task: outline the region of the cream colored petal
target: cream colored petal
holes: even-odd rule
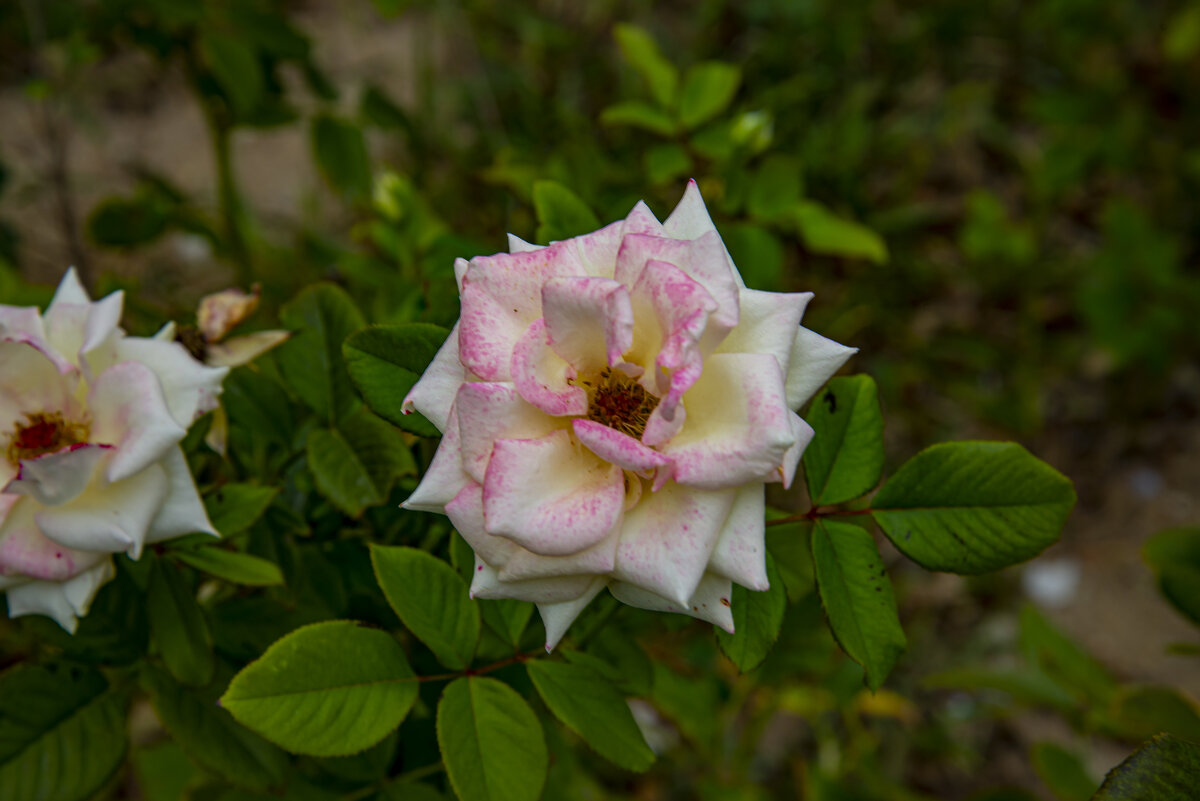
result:
[[[686,603],[680,604],[651,592],[639,586],[617,581],[608,584],[610,593],[621,602],[636,607],[650,610],[685,614],[714,624],[730,633],[734,633],[734,625],[731,610],[732,585],[729,579],[706,572],[697,585],[695,590]]]
[[[583,594],[577,599],[552,603],[538,603],[538,610],[546,631],[545,649],[549,653],[558,644],[576,618],[608,583],[608,579],[604,577],[597,577]]]
[[[459,359],[459,325],[457,322],[449,335],[422,376],[405,397],[402,408],[406,414],[417,410],[444,434],[447,429],[447,422],[458,389],[466,380],[465,369]]]
[[[800,326],[796,334],[788,368],[786,381],[788,406],[796,411],[823,386],[858,349],[844,346]]]

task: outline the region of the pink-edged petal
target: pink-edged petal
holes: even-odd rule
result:
[[[743,289],[740,295],[740,319],[737,326],[716,350],[720,353],[768,353],[774,355],[783,370],[787,370],[800,321],[807,306],[812,297],[812,293],[797,293],[789,294]]]
[[[783,463],[785,455],[795,443],[782,377],[777,360],[769,354],[714,354],[707,361],[703,375],[688,393],[688,422],[672,440],[661,447],[662,452],[671,459],[674,479],[679,483],[707,489],[733,487],[749,482],[769,480]]]
[[[578,269],[573,269],[564,274],[609,278],[613,278],[613,266],[623,233],[625,221],[617,221],[594,232],[560,242],[554,245],[570,251],[572,264],[578,265]]]
[[[513,349],[510,372],[516,389],[525,400],[548,415],[557,416],[581,415],[587,413],[588,403],[586,391],[572,382],[577,373],[574,367],[551,348],[547,335],[545,318],[536,319],[518,340]]]
[[[70,503],[55,507],[42,507],[33,514],[38,527],[43,534],[58,543],[79,550],[107,553],[126,552],[134,559],[139,557],[154,518],[162,507],[168,490],[168,481],[165,470],[156,464],[131,477],[115,483],[97,481]]]
[[[642,437],[642,441],[646,446],[658,447],[671,440],[685,425],[687,417],[685,405],[681,402],[673,409],[670,419],[666,417],[664,410],[660,409],[661,403],[655,409],[650,416]]]
[[[110,559],[106,558],[103,562],[66,582],[32,581],[7,590],[9,616],[14,617],[30,614],[40,614],[50,617],[71,634],[75,633],[78,625],[78,617],[86,614],[100,587],[115,576],[115,570]]]
[[[790,488],[803,452],[814,436],[814,430],[796,412],[789,410],[789,420],[795,441],[785,454],[783,461],[776,474],[769,479],[772,482],[782,482],[784,489]]]
[[[659,492],[643,496],[640,502],[626,514],[613,575],[617,579],[635,585],[684,607],[688,603],[704,573],[710,556],[737,494],[735,490],[709,491],[699,490],[677,484],[667,484]]]
[[[8,512],[0,526],[0,576],[21,576],[36,580],[64,581],[90,568],[107,555],[73,549],[50,539],[38,529],[35,514],[39,507],[33,500],[10,495],[0,497],[16,503],[10,503]]]
[[[505,536],[528,550],[544,555],[563,555],[585,550],[605,538],[619,521],[624,505],[624,481],[622,471],[575,446],[567,430],[557,430],[539,439],[527,440],[499,440],[495,444],[484,482],[484,506],[488,532]]]
[[[170,448],[178,444],[187,432],[171,413],[158,378],[151,368],[139,362],[127,361],[115,365],[102,373],[91,387],[88,406],[93,416],[91,434],[92,442],[117,446],[107,465],[107,480],[117,482],[136,474],[162,459]]]
[[[291,331],[279,330],[267,330],[255,332],[223,342],[208,343],[205,354],[205,363],[211,367],[235,367],[249,363],[259,356],[286,341],[291,335]]]
[[[170,413],[178,424],[186,429],[200,416],[218,406],[222,381],[229,371],[228,367],[210,367],[194,359],[182,345],[176,342],[163,342],[147,338],[126,337],[120,340],[116,346],[117,358],[121,363],[131,361],[141,363],[149,368],[157,378]]]
[[[445,513],[445,507],[465,487],[471,483],[470,477],[464,472],[461,454],[460,429],[456,409],[452,405],[439,446],[429,467],[415,491],[401,505],[404,509],[437,513]]]
[[[729,579],[751,590],[762,591],[769,589],[765,560],[766,555],[764,517],[765,505],[765,492],[762,486],[748,485],[739,489],[731,510],[710,559],[708,568],[710,572]]]
[[[524,400],[512,383],[470,382],[460,386],[455,404],[463,469],[476,483],[483,484],[496,439],[536,439],[564,426],[565,422],[553,418]]]
[[[504,566],[513,553],[521,550],[516,544],[505,538],[487,533],[484,519],[482,486],[470,482],[445,507],[445,511],[454,527],[471,547],[477,556],[494,569],[498,570]]]
[[[789,408],[797,410],[823,386],[858,349],[845,346],[800,326],[796,333],[787,372],[787,396]]]
[[[555,603],[579,599],[591,589],[596,577],[587,575],[579,576],[566,576],[506,582],[500,580],[496,571],[476,556],[473,579],[470,589],[470,597],[474,599],[499,599],[508,598],[539,603]]]
[[[685,604],[680,604],[649,591],[640,586],[617,581],[608,584],[610,593],[621,602],[631,606],[650,610],[685,614],[716,625],[730,633],[734,633],[734,625],[731,610],[732,583],[726,578],[706,572]]]
[[[22,461],[18,477],[3,488],[3,492],[28,496],[43,506],[56,506],[69,502],[78,496],[89,484],[105,457],[112,452],[114,446],[79,444],[57,452]]]
[[[44,340],[45,332],[40,312],[36,307],[24,307],[0,305],[0,338],[7,339],[23,338],[27,340],[33,339]]]
[[[405,397],[402,408],[406,414],[417,410],[444,434],[447,429],[447,422],[458,388],[466,381],[466,372],[459,358],[459,323],[456,324],[422,376]]]
[[[639,201],[621,223],[620,231],[623,238],[633,235],[641,235],[664,236],[664,227],[643,200]]]
[[[573,430],[579,441],[603,460],[640,475],[647,476],[655,470],[668,464],[669,459],[630,436],[624,433],[587,419],[574,419],[572,423]]]
[[[573,553],[559,556],[543,556],[518,547],[498,571],[501,581],[511,581],[558,576],[589,574],[594,575],[608,575],[615,567],[616,551],[620,536],[619,520],[608,535],[592,546]]]
[[[584,277],[551,278],[542,288],[542,308],[550,344],[554,351],[578,370],[590,372],[620,363],[622,355],[632,346],[634,318],[628,288],[613,279]]]
[[[78,382],[78,374],[64,375],[47,355],[32,343],[23,341],[0,341],[0,436],[7,437],[26,416],[38,413],[61,413],[67,422],[79,422],[82,410],[74,398],[74,389]]]
[[[598,576],[579,598],[553,603],[538,603],[538,610],[546,632],[545,648],[548,654],[558,644],[576,618],[608,583],[608,578]]]
[[[511,381],[511,365],[514,348],[521,336],[536,317],[532,317],[518,305],[507,305],[498,301],[481,288],[468,284],[462,287],[458,350],[462,365],[481,378],[491,381]]]
[[[182,451],[178,446],[169,450],[166,455],[159,463],[166,473],[167,481],[166,495],[161,508],[153,520],[145,539],[146,544],[151,544],[187,534],[202,533],[216,537],[220,536],[209,519]]]
[[[529,243],[513,234],[509,233],[507,237],[510,253],[517,253],[528,252],[542,249],[544,246]]]

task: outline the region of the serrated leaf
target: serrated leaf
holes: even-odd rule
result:
[[[972,575],[995,570],[1030,559],[1056,541],[1076,499],[1071,481],[1015,443],[956,442],[931,446],[905,463],[882,487],[871,503],[875,520],[899,551],[927,569]]]
[[[878,483],[883,467],[883,422],[874,381],[867,374],[833,378],[814,400],[805,419],[814,428],[814,436],[802,456],[808,490],[814,504],[825,505],[842,503],[862,496]]]
[[[888,262],[888,253],[884,241],[872,230],[856,222],[839,217],[817,203],[804,201],[794,207],[791,215],[807,249],[817,254],[853,258],[861,258],[880,264]]]
[[[1089,801],[1098,788],[1098,782],[1089,776],[1082,762],[1077,755],[1053,743],[1046,742],[1035,744],[1031,750],[1031,759],[1034,770],[1059,801]]]
[[[5,801],[85,801],[100,789],[122,764],[127,747],[126,694],[110,691],[104,677],[99,672],[59,662],[43,666],[19,665],[0,675],[0,783]]]
[[[379,505],[385,501],[395,480],[401,476],[415,474],[416,466],[411,454],[399,433],[392,426],[365,410],[361,409],[332,429],[315,428],[309,432],[306,444],[307,462],[319,491],[345,513],[353,517],[359,516],[366,507]]]
[[[280,319],[294,334],[274,352],[285,379],[304,403],[329,424],[335,424],[353,411],[358,402],[342,356],[342,345],[345,339],[365,325],[361,312],[343,289],[331,284],[317,284],[303,290],[281,310]]]
[[[289,751],[316,756],[338,756],[354,753],[377,743],[400,724],[417,698],[418,684],[399,644],[387,633],[347,621],[330,621],[301,627],[275,643],[258,659],[236,675],[219,701],[239,722]]]
[[[158,647],[164,663],[172,676],[182,683],[193,686],[204,686],[211,680],[215,663],[210,630],[190,584],[180,570],[168,560],[159,558],[153,561],[148,582],[146,603],[151,635]]]
[[[284,785],[289,759],[283,751],[237,723],[229,713],[216,704],[217,690],[189,690],[178,685],[162,672],[149,668],[143,674],[143,681],[151,694],[151,701],[159,718],[185,754],[203,768],[220,776],[230,783],[247,789],[263,791]]]
[[[1162,733],[1145,743],[1127,759],[1110,771],[1092,801],[1194,801],[1197,779],[1200,774],[1200,745]]]
[[[364,200],[370,197],[372,179],[370,161],[362,131],[350,122],[322,113],[313,119],[310,131],[313,152],[316,163],[327,182],[336,190],[356,200]]]
[[[588,746],[612,762],[626,769],[640,772],[646,770],[655,760],[622,695],[611,682],[598,672],[582,665],[542,660],[526,662],[526,669],[533,684],[551,712],[569,728],[581,737]]]
[[[553,181],[544,180],[535,182],[532,191],[533,201],[539,225],[536,235],[538,241],[544,243],[568,239],[575,236],[592,232],[600,227],[599,220],[589,207],[576,195],[567,188]]]
[[[615,26],[614,34],[624,59],[644,80],[658,104],[663,108],[671,109],[675,104],[679,80],[678,69],[664,58],[652,37],[643,29],[630,24],[622,23]]]
[[[279,491],[279,487],[265,487],[244,483],[226,483],[205,496],[204,501],[209,518],[213,525],[224,538],[232,537],[245,531],[261,517]]]
[[[377,580],[389,603],[408,629],[431,650],[442,664],[451,669],[460,670],[469,666],[474,654],[480,631],[480,610],[469,598],[467,586],[459,575],[449,564],[424,551],[407,547],[392,547],[371,545],[371,556]]]
[[[461,801],[536,801],[541,795],[548,769],[548,757],[543,732],[536,716],[525,701],[509,686],[494,679],[474,676],[456,679],[445,688],[437,709],[437,737],[443,760],[451,785]]]
[[[343,353],[349,374],[368,407],[382,418],[404,429],[422,436],[437,436],[441,433],[419,413],[405,413],[402,407],[403,400],[447,339],[448,331],[438,326],[418,323],[387,326],[370,326],[351,335],[343,344]]]
[[[626,126],[640,128],[665,137],[673,137],[678,130],[678,125],[672,116],[661,109],[643,101],[632,100],[615,104],[606,108],[601,112],[600,119],[602,124],[613,126]]]
[[[492,629],[495,634],[508,644],[515,647],[519,646],[522,636],[536,607],[530,602],[511,599],[500,599],[484,600],[480,599],[475,602],[479,607],[483,623]]]
[[[815,525],[813,532],[813,557],[818,588],[833,633],[845,652],[865,669],[865,681],[873,691],[879,688],[906,647],[906,640],[899,620],[892,587],[872,536],[862,528],[846,523],[822,520]]]
[[[766,657],[778,638],[787,606],[787,595],[785,584],[769,552],[766,556],[767,572],[770,588],[764,592],[752,591],[735,584],[732,591],[731,608],[735,631],[732,635],[720,629],[716,630],[717,641],[722,651],[745,674],[758,667]]]
[[[690,130],[712,119],[727,109],[736,93],[741,81],[741,70],[735,65],[717,61],[699,63],[690,69],[686,75],[679,97],[679,118],[685,128]]]
[[[250,586],[271,586],[283,584],[283,576],[279,566],[268,560],[245,553],[215,546],[173,552],[173,556],[192,567],[230,582]]]

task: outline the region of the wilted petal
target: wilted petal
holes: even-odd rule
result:
[[[228,372],[229,367],[210,367],[194,359],[183,346],[176,342],[165,342],[144,338],[127,337],[120,340],[116,348],[118,361],[136,361],[149,368],[157,378],[170,413],[180,426],[186,429],[200,416],[216,407],[221,390],[221,383]]]
[[[605,577],[597,577],[583,594],[577,599],[552,603],[538,603],[538,610],[546,632],[545,648],[548,653],[559,643],[571,624],[595,597],[609,583]]]
[[[765,560],[766,555],[764,518],[765,506],[765,493],[763,487],[756,485],[748,485],[738,489],[733,505],[709,562],[708,568],[710,572],[723,576],[749,589],[763,592],[769,588]]]
[[[456,410],[452,405],[439,446],[430,465],[417,488],[401,505],[405,509],[438,513],[444,513],[446,505],[465,487],[472,482],[463,469],[459,428]]]
[[[592,588],[595,576],[567,576],[508,582],[501,581],[494,570],[477,557],[470,592],[470,598],[487,599],[499,599],[508,598],[533,602],[539,604],[578,600]]]
[[[609,584],[609,589],[613,596],[623,603],[643,609],[685,614],[714,624],[730,633],[734,633],[734,625],[731,610],[731,599],[732,585],[729,579],[706,572],[686,604],[679,604],[636,585],[615,581]]]
[[[660,450],[672,460],[674,478],[679,483],[710,489],[737,486],[749,482],[769,480],[782,463],[786,453],[795,443],[783,382],[778,363],[773,356],[765,354],[715,354],[706,361],[704,374],[688,393],[688,422],[678,434]]]
[[[458,389],[466,380],[465,370],[459,358],[459,323],[456,324],[422,376],[405,397],[402,407],[406,414],[417,410],[443,433],[447,430],[447,421]]]
[[[86,614],[93,599],[101,586],[116,575],[110,558],[106,557],[103,562],[66,582],[32,581],[7,589],[9,616],[14,617],[29,614],[41,614],[52,618],[71,634],[75,633],[78,625],[78,617]]]
[[[187,534],[198,533],[220,536],[209,519],[189,469],[182,449],[174,446],[158,464],[164,469],[167,479],[166,497],[145,538],[147,545]]]
[[[168,450],[182,440],[187,431],[171,414],[158,379],[149,367],[138,362],[128,361],[113,366],[100,375],[91,388],[88,404],[93,416],[91,438],[95,442],[117,446],[107,466],[107,479],[112,482],[119,482],[145,469],[165,456]]]
[[[197,323],[200,331],[209,343],[218,342],[235,327],[251,315],[258,307],[260,300],[260,287],[256,284],[250,293],[234,288],[207,295],[201,299],[197,314]]]
[[[133,476],[111,484],[101,479],[95,482],[72,502],[61,506],[40,508],[34,515],[39,531],[64,546],[83,550],[113,553],[125,551],[134,559],[139,557],[154,518],[162,507],[168,490],[168,481],[165,470],[160,465],[152,465]]]
[[[788,407],[797,411],[819,388],[825,384],[858,349],[845,346],[800,326],[796,334],[787,373],[787,391]]]
[[[576,370],[550,347],[546,332],[546,322],[542,317],[533,322],[515,344],[513,351],[510,372],[516,389],[525,400],[549,416],[565,416],[585,414],[588,408],[587,392],[581,387],[574,385]]]
[[[571,554],[592,546],[609,534],[620,519],[624,500],[623,471],[574,446],[567,431],[559,430],[535,440],[499,440],[495,444],[484,482],[484,506],[488,532],[505,536],[527,549],[543,555]]]
[[[463,469],[476,482],[483,484],[495,442],[500,439],[537,439],[567,424],[549,416],[524,400],[512,384],[497,382],[473,382],[463,384],[459,390],[455,406],[458,423],[459,441]]]
[[[19,476],[3,488],[3,492],[28,496],[43,506],[57,506],[69,502],[75,498],[90,484],[98,466],[113,451],[113,446],[80,444],[64,450],[21,461]]]
[[[571,277],[550,279],[542,288],[542,308],[550,344],[555,352],[579,371],[597,371],[602,367],[616,365],[633,343],[633,314],[628,288],[612,279]]]
[[[262,354],[286,341],[291,335],[291,331],[279,330],[267,330],[240,336],[226,342],[208,343],[205,353],[205,363],[213,367],[235,367],[249,363]]]
[[[736,490],[705,491],[670,483],[656,493],[644,495],[638,505],[626,513],[613,576],[620,580],[633,584],[684,607],[697,587],[735,498]]]

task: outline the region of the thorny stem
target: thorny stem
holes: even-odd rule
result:
[[[764,526],[775,526],[798,522],[813,521],[821,518],[866,515],[873,514],[874,509],[848,510],[835,509],[823,511],[814,506],[807,512],[773,520],[766,521]]]

